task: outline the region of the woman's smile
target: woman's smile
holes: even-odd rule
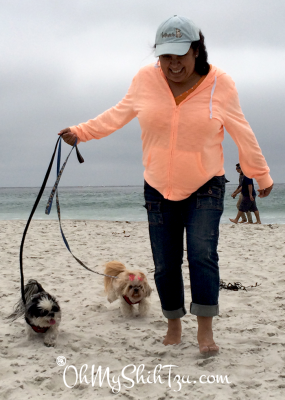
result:
[[[177,83],[184,83],[193,78],[191,76],[195,71],[195,56],[194,52],[191,47],[188,52],[184,55],[180,56],[172,54],[166,54],[159,57],[160,61],[161,68],[165,75],[167,79]]]
[[[183,68],[178,69],[180,70],[176,70],[169,68],[171,72],[175,74],[179,74],[183,69]]]

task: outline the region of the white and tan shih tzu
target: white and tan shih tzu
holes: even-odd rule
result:
[[[149,285],[145,274],[138,270],[131,271],[126,269],[126,267],[121,263],[117,261],[110,261],[105,266],[105,274],[108,275],[117,277],[118,278],[104,277],[105,292],[107,293],[107,300],[111,303],[118,299],[120,300],[120,307],[124,316],[132,316],[134,312],[134,307],[137,303],[140,316],[145,316],[149,309],[149,302],[147,298],[151,295],[152,290]]]
[[[44,344],[49,347],[55,346],[58,334],[58,329],[61,319],[61,311],[58,303],[55,298],[45,291],[41,285],[35,280],[31,279],[25,286],[24,291],[26,302],[25,306],[22,299],[22,297],[15,306],[13,313],[6,319],[13,321],[22,316],[24,316],[27,324],[26,328],[29,339],[33,339],[36,335],[43,335]]]

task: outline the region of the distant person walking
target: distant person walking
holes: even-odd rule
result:
[[[256,194],[254,187],[253,180],[249,178],[244,175],[243,177],[241,189],[242,197],[241,203],[239,207],[239,210],[235,219],[230,219],[230,221],[237,224],[239,219],[243,213],[251,211],[255,214],[257,220],[256,222],[257,224],[261,224],[261,222],[258,209],[257,208],[255,200]]]
[[[239,210],[241,202],[242,202],[243,194],[241,193],[242,187],[242,183],[244,176],[239,163],[237,164],[236,165],[236,171],[240,174],[239,177],[239,185],[237,189],[232,193],[231,197],[235,198],[238,193],[239,195],[239,197],[236,206],[238,210]],[[250,211],[249,211],[245,214],[243,211],[241,215],[242,221],[241,219],[240,223],[246,223],[248,220],[248,223],[253,223],[252,216]],[[247,214],[247,219],[246,217]]]

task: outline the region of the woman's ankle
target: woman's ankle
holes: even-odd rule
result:
[[[167,333],[164,339],[163,344],[166,345],[170,345],[182,343],[181,342],[182,326],[180,317],[176,319],[168,319],[168,328]]]

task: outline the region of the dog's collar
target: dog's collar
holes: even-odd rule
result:
[[[41,327],[34,325],[33,326],[25,316],[25,319],[28,325],[31,326],[32,329],[37,333],[44,333],[51,327]]]
[[[124,299],[129,305],[136,304],[140,303],[141,300],[137,302],[133,303],[131,302],[129,298],[125,295],[123,297]]]

